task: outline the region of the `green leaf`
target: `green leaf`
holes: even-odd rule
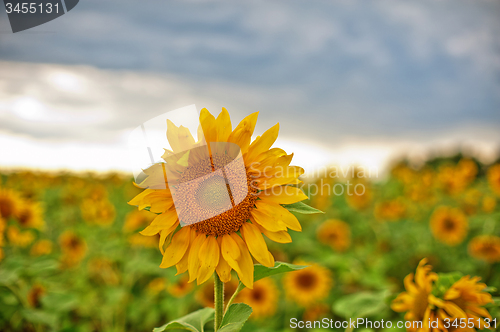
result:
[[[463,274],[459,272],[454,272],[450,273],[438,273],[438,280],[436,281],[432,290],[432,294],[437,297],[441,298],[450,287],[463,276]]]
[[[223,318],[219,332],[239,332],[253,311],[251,307],[246,304],[242,303],[231,304]]]
[[[189,314],[185,316],[174,321],[168,323],[160,327],[153,329],[153,332],[159,332],[176,329],[186,330],[194,332],[203,332],[205,324],[210,321],[214,319],[214,308],[204,308]]]
[[[388,307],[385,301],[389,293],[388,291],[372,292],[365,291],[343,297],[336,302],[333,307],[334,312],[346,318],[354,318],[352,319],[369,317],[382,311]]]
[[[304,214],[308,214],[325,213],[322,211],[314,208],[302,202],[292,203],[294,204],[281,205],[284,207],[289,211]]]
[[[290,264],[282,262],[275,262],[275,267],[266,267],[257,263],[254,267],[254,282],[259,280],[273,275],[300,270],[308,266],[303,266]]]

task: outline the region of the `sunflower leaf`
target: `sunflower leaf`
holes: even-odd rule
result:
[[[153,332],[160,332],[168,330],[185,330],[193,332],[203,332],[205,324],[214,319],[214,308],[205,308],[196,311],[174,321],[168,323],[160,327],[153,329]]]
[[[254,282],[259,280],[273,275],[300,270],[308,266],[295,265],[282,262],[275,262],[275,267],[266,267],[257,263],[254,267]]]
[[[308,214],[325,213],[322,211],[314,208],[302,202],[297,202],[297,203],[282,205],[285,208],[289,211],[304,214]]]
[[[223,318],[219,332],[239,332],[253,311],[251,307],[246,304],[242,303],[231,304]]]

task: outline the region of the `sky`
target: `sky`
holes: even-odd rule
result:
[[[423,157],[438,151],[461,148],[490,161],[500,149],[500,2],[495,0],[371,1],[252,1],[241,3],[226,1],[174,1],[152,0],[146,2],[109,0],[105,1],[84,0],[68,13],[53,21],[32,29],[13,34],[4,11],[0,9],[0,147],[3,151],[0,166],[109,170],[114,169],[127,170],[127,137],[131,130],[159,114],[191,104],[218,113],[225,106],[234,118],[233,126],[248,113],[260,111],[257,134],[280,122],[280,135],[277,145],[295,153],[296,162],[311,170],[328,163],[361,163],[383,167],[398,156]]]

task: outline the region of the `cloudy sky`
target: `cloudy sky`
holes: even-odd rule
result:
[[[0,9],[0,146],[3,152],[0,166],[31,166],[47,168],[100,169],[126,169],[124,157],[128,132],[143,122],[164,112],[192,104],[217,112],[224,105],[237,121],[250,112],[261,111],[257,131],[261,132],[277,122],[281,125],[280,146],[296,153],[297,163],[306,163],[310,169],[329,162],[349,163],[354,162],[382,165],[401,153],[420,155],[433,150],[460,146],[487,157],[500,148],[500,2],[495,0],[369,1],[252,1],[241,3],[226,1],[163,1],[84,0],[72,11],[53,21],[26,31],[12,34],[5,12]]]

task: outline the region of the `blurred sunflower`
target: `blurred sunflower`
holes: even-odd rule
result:
[[[173,296],[177,298],[179,298],[183,297],[189,293],[193,288],[193,284],[188,282],[189,278],[185,275],[183,275],[174,282],[169,284],[167,288],[168,292]]]
[[[18,193],[12,190],[8,189],[0,188],[0,216],[7,220],[12,217],[14,217],[17,211],[18,207],[22,200],[22,199]]]
[[[492,190],[498,195],[500,195],[500,164],[497,164],[492,166],[488,169],[487,176],[489,185]]]
[[[398,199],[393,199],[395,200],[391,200],[378,203],[375,207],[374,214],[375,218],[380,221],[397,221],[402,219],[406,214],[406,206],[402,201]]]
[[[356,185],[360,184],[364,186],[364,192],[360,193],[361,192],[356,192],[349,194],[345,194],[346,201],[350,207],[356,210],[363,210],[367,208],[371,202],[372,198],[372,192],[368,185],[362,181],[355,181],[353,184],[353,189]]]
[[[448,330],[443,323],[443,320],[447,318],[451,321],[462,318],[468,322],[470,317],[472,319],[476,328],[480,329],[484,329],[484,317],[491,320],[491,316],[483,306],[493,302],[490,294],[484,291],[487,286],[479,282],[480,278],[476,277],[465,276],[459,279],[452,284],[445,290],[435,286],[440,277],[436,273],[432,272],[432,267],[426,264],[428,260],[424,259],[418,265],[416,273],[414,278],[413,273],[404,278],[404,282],[406,291],[399,294],[392,302],[391,307],[395,312],[406,312],[405,316],[405,320],[414,322],[406,331],[412,332],[435,331],[443,332],[460,331],[451,326]],[[434,321],[438,320],[439,328],[429,328],[429,321]],[[415,322],[422,322],[421,329]],[[474,331],[474,329],[470,329],[466,331]]]
[[[87,223],[92,224],[104,226],[112,224],[114,221],[116,213],[114,205],[105,197],[104,198],[94,199],[91,198],[83,200],[80,206],[82,217]]]
[[[19,205],[15,214],[15,218],[19,225],[25,228],[30,228],[41,229],[44,227],[43,214],[43,210],[39,203],[31,202],[26,200],[22,200]]]
[[[205,109],[201,110],[200,119],[199,141],[195,142],[188,129],[182,126],[177,127],[171,122],[167,120],[167,137],[173,151],[166,150],[163,159],[168,160],[167,164],[156,164],[144,171],[148,176],[140,185],[148,188],[128,203],[142,209],[149,207],[153,213],[160,213],[141,234],[150,236],[160,234],[159,247],[163,254],[162,269],[176,265],[178,273],[189,271],[190,283],[196,279],[198,284],[205,282],[216,271],[222,282],[229,282],[233,268],[242,282],[249,288],[253,288],[253,257],[262,264],[269,267],[274,265],[274,259],[267,246],[262,233],[275,242],[284,243],[292,242],[287,230],[301,231],[301,227],[296,217],[280,204],[292,204],[308,198],[299,188],[292,186],[300,183],[298,177],[304,173],[302,168],[289,165],[293,156],[278,148],[270,148],[278,137],[279,124],[276,125],[250,143],[257,119],[258,113],[253,113],[247,117],[233,130],[228,112],[224,107],[217,119]],[[220,203],[210,186],[225,180],[211,174],[223,168],[227,172],[229,162],[226,150],[219,152],[217,146],[233,147],[229,143],[238,146],[243,158],[246,175],[246,180],[234,180],[231,189],[231,208],[217,215],[193,224],[189,224],[175,232],[179,225],[178,212],[188,213],[194,210],[202,215],[208,210],[198,202],[207,200],[216,205]],[[177,180],[192,184],[194,179],[210,175],[210,180],[202,181],[190,197],[182,202],[188,207],[175,211],[171,188],[165,189],[164,166],[174,168],[173,176],[180,176]],[[208,144],[209,155],[199,157],[206,142],[220,142],[214,145]],[[239,198],[240,203],[235,204],[234,198],[243,192],[248,194]],[[167,249],[163,248],[165,242],[169,243]]]
[[[153,219],[154,219],[155,215],[147,211],[141,210],[135,210],[126,215],[125,222],[123,226],[123,231],[128,233],[133,232],[150,224]]]
[[[32,231],[28,230],[24,231],[20,231],[17,227],[11,226],[10,225],[7,229],[7,237],[9,241],[9,243],[13,246],[24,248],[34,242],[35,236]]]
[[[429,303],[428,298],[432,290],[433,282],[438,279],[438,275],[432,271],[432,266],[427,265],[427,259],[422,259],[419,264],[416,270],[416,274],[411,273],[404,278],[404,283],[406,291],[399,294],[394,300],[391,305],[392,309],[397,312],[406,312],[404,318],[408,321],[425,321],[424,319],[428,313]],[[417,329],[406,329],[409,331],[417,331]]]
[[[500,237],[491,235],[481,235],[473,238],[469,243],[468,249],[471,256],[481,260],[483,260],[491,264],[496,262],[500,262]]]
[[[71,231],[67,231],[60,235],[59,239],[59,243],[62,251],[62,260],[63,266],[68,267],[72,267],[78,265],[85,255],[86,255],[87,247],[85,240],[77,235]]]
[[[490,195],[487,195],[483,198],[482,203],[482,208],[484,212],[489,213],[493,212],[495,210],[497,203],[496,198]]]
[[[242,302],[251,306],[253,311],[251,318],[259,319],[266,317],[273,316],[277,309],[278,295],[278,290],[273,279],[269,278],[265,278],[256,282],[253,289],[244,288],[239,294],[237,298],[237,302]]]
[[[303,320],[306,321],[312,321],[319,320],[323,318],[328,317],[330,314],[330,306],[324,303],[318,303],[308,307],[304,312],[303,316]]]
[[[101,284],[108,285],[116,285],[120,283],[120,278],[118,273],[112,261],[108,259],[103,257],[94,258],[88,262],[88,266],[89,276],[95,281]]]
[[[154,248],[157,248],[160,237],[158,236],[145,236],[141,234],[133,234],[129,236],[128,241],[132,247]]]
[[[155,278],[148,283],[147,287],[147,291],[152,295],[156,295],[165,290],[166,288],[166,283],[165,278]]]
[[[338,252],[343,252],[349,248],[351,241],[351,233],[350,228],[348,224],[340,220],[331,219],[324,222],[318,227],[317,232],[317,237],[321,243],[328,245]]]
[[[30,251],[30,255],[35,256],[41,256],[50,254],[52,251],[53,245],[51,241],[49,240],[43,239],[34,243]]]
[[[328,296],[333,283],[330,270],[317,264],[313,264],[299,271],[291,272],[284,276],[283,281],[284,287],[287,297],[302,306],[307,307],[324,299]],[[301,261],[301,265],[308,265],[303,263]]]
[[[41,300],[42,296],[46,293],[45,287],[42,286],[38,284],[35,284],[29,291],[27,297],[27,301],[30,307],[35,308],[40,308],[41,306]]]
[[[466,217],[459,209],[443,206],[436,208],[431,217],[430,222],[431,230],[435,238],[444,243],[450,246],[454,246],[460,244],[466,236],[468,231],[468,222]]]

